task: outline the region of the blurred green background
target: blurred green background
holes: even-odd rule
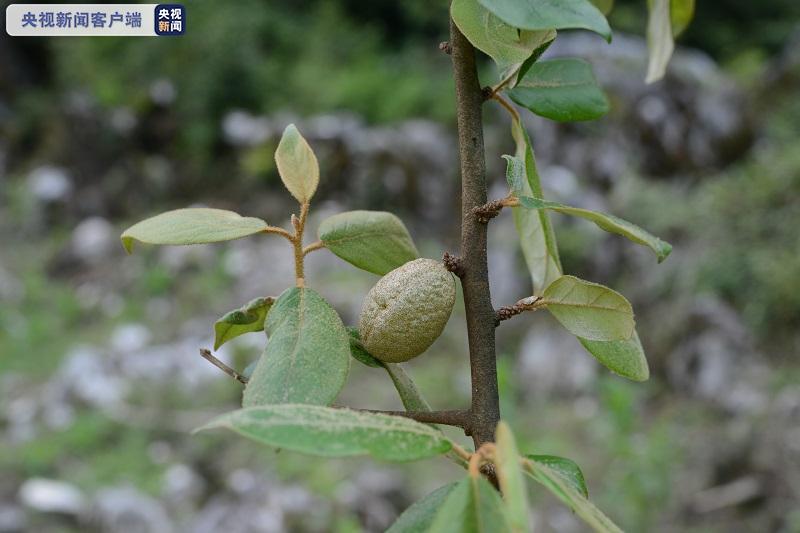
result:
[[[405,220],[425,257],[458,249],[459,204],[450,59],[437,48],[447,37],[447,2],[326,0],[245,2],[188,2],[187,33],[182,38],[0,38],[0,531],[382,531],[410,502],[461,474],[445,460],[398,466],[359,460],[326,461],[263,449],[226,434],[189,435],[190,430],[240,401],[241,388],[200,358],[196,349],[210,346],[214,319],[257,296],[277,294],[292,282],[291,252],[284,242],[268,237],[205,247],[141,248],[126,258],[117,237],[128,224],[166,209],[199,204],[231,209],[283,225],[295,207],[281,186],[271,157],[283,126],[294,120],[319,155],[323,175],[310,227],[329,214],[348,209],[391,209]],[[553,199],[623,215],[673,243],[674,255],[658,267],[649,254],[584,222],[554,216],[567,272],[615,287],[632,300],[653,376],[641,385],[608,374],[546,315],[521,316],[497,329],[503,413],[520,436],[523,451],[570,456],[584,468],[592,498],[628,531],[800,532],[800,72],[800,3],[790,0],[700,2],[664,81],[644,85],[646,2],[618,1],[609,19],[617,32],[611,46],[589,34],[564,31],[548,54],[589,58],[613,105],[610,115],[593,123],[563,125],[528,116],[545,188]],[[469,401],[469,380],[463,312],[460,302],[441,340],[407,368],[435,408],[459,408]],[[362,297],[377,279],[322,251],[309,256],[308,282],[335,305],[348,325],[356,322]],[[500,307],[530,293],[530,283],[507,213],[490,223],[493,303]],[[400,403],[385,375],[355,363],[341,405],[396,409]],[[504,193],[502,154],[512,151],[506,116],[486,105],[487,162],[493,197]],[[573,514],[533,487],[537,531],[583,531]],[[219,356],[241,369],[258,355],[264,336],[252,334],[233,341]],[[482,57],[481,78],[491,84],[498,74]]]

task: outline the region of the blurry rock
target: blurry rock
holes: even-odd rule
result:
[[[264,117],[255,116],[243,110],[234,110],[225,115],[222,121],[222,129],[225,140],[229,143],[236,146],[255,146],[261,144],[272,135],[280,135],[280,132],[274,131],[268,119]]]
[[[55,513],[76,516],[83,512],[86,505],[86,499],[81,491],[77,487],[62,481],[40,478],[30,478],[21,485],[18,494],[19,501],[25,506],[36,511],[46,513]]]
[[[147,326],[139,323],[126,323],[116,327],[112,333],[110,339],[110,347],[117,352],[126,353],[136,352],[148,345],[152,337],[152,334]]]
[[[521,343],[518,365],[518,375],[515,379],[526,384],[523,390],[531,390],[538,395],[562,394],[574,395],[585,391],[596,379],[598,365],[576,340],[559,328],[554,328],[551,321],[550,327],[532,327]]]
[[[112,533],[166,533],[175,530],[161,502],[130,487],[114,487],[102,490],[95,496],[87,521],[100,530]]]
[[[25,513],[22,508],[10,504],[0,503],[0,533],[15,533],[25,531],[27,523],[27,518]]]
[[[746,95],[719,67],[710,57],[697,50],[677,48],[664,80],[648,85],[643,81],[647,60],[647,47],[643,39],[616,33],[610,46],[586,33],[563,34],[546,53],[546,58],[576,56],[589,59],[599,82],[609,96],[611,110],[607,117],[592,123],[591,129],[579,124],[559,124],[539,117],[532,120],[537,153],[544,164],[563,163],[580,175],[598,180],[613,181],[623,175],[628,166],[638,167],[648,175],[665,176],[699,171],[707,172],[726,166],[742,157],[754,140],[755,126]]]
[[[29,175],[27,179],[28,188],[31,194],[39,201],[45,203],[64,201],[69,195],[73,189],[73,185],[70,177],[65,169],[58,167],[46,165],[34,169]]]
[[[177,95],[177,91],[174,84],[169,79],[161,78],[154,81],[149,87],[150,96],[154,103],[162,106],[166,106],[172,103],[175,99]]]
[[[119,376],[107,355],[90,346],[78,346],[69,351],[65,357],[54,381],[66,390],[71,395],[91,405],[98,407],[107,407],[120,402],[125,396],[129,389],[128,383]]]
[[[398,503],[403,501],[405,496],[402,478],[394,471],[371,467],[360,470],[356,476],[339,488],[338,497],[340,501],[358,513],[366,530],[371,531],[384,531],[403,509],[398,507]]]
[[[189,466],[185,464],[174,464],[169,467],[165,474],[163,484],[163,495],[170,501],[178,503],[191,503],[195,502],[203,495],[205,488],[205,482],[202,477]]]
[[[90,217],[79,223],[73,231],[70,251],[75,258],[90,264],[106,259],[107,255],[119,246],[118,236],[115,229],[109,221],[101,217]]]

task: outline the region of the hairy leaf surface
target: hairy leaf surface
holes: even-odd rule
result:
[[[527,30],[568,29],[585,29],[596,32],[611,41],[611,29],[605,17],[589,0],[479,0],[481,4],[504,22],[514,27]]]
[[[601,363],[614,373],[634,381],[646,381],[649,377],[649,369],[645,354],[639,338],[635,330],[630,339],[613,341],[594,341],[579,337],[578,339],[585,349]]]
[[[312,289],[292,287],[281,294],[267,315],[265,326],[269,341],[244,391],[243,406],[247,407],[279,403],[302,403],[328,405],[334,400],[346,381],[350,363],[350,347],[349,336],[337,313],[321,296]]]
[[[269,227],[265,221],[252,217],[244,217],[231,211],[209,208],[188,208],[169,211],[141,221],[124,231],[121,237],[122,244],[128,253],[132,253],[134,241],[150,244],[165,245],[181,245],[202,244],[234,240],[261,232]]]
[[[313,196],[317,188],[319,180],[319,167],[317,159],[309,144],[299,132],[294,124],[290,124],[285,129],[275,153],[275,159],[282,182],[286,188],[301,204],[309,202]]]
[[[446,453],[453,445],[442,433],[435,429],[407,418],[340,408],[295,404],[277,404],[245,408],[222,415],[199,429],[227,428],[255,441],[278,448],[314,455],[333,457],[369,455],[375,458],[390,461],[408,461],[426,458]]]

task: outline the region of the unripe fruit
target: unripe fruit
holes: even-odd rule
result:
[[[396,363],[410,360],[425,351],[441,334],[451,314],[456,298],[455,279],[440,262],[429,259],[418,259],[409,262],[385,275],[369,292],[364,301],[360,317],[359,332],[363,346],[372,355],[383,362]]]

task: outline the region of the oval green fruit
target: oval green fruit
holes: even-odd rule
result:
[[[394,363],[407,361],[424,352],[441,334],[452,312],[456,295],[455,280],[452,274],[446,270],[442,263],[431,259],[418,259],[409,262],[385,275],[369,292],[364,301],[360,317],[359,332],[363,346],[372,355],[383,362]]]

